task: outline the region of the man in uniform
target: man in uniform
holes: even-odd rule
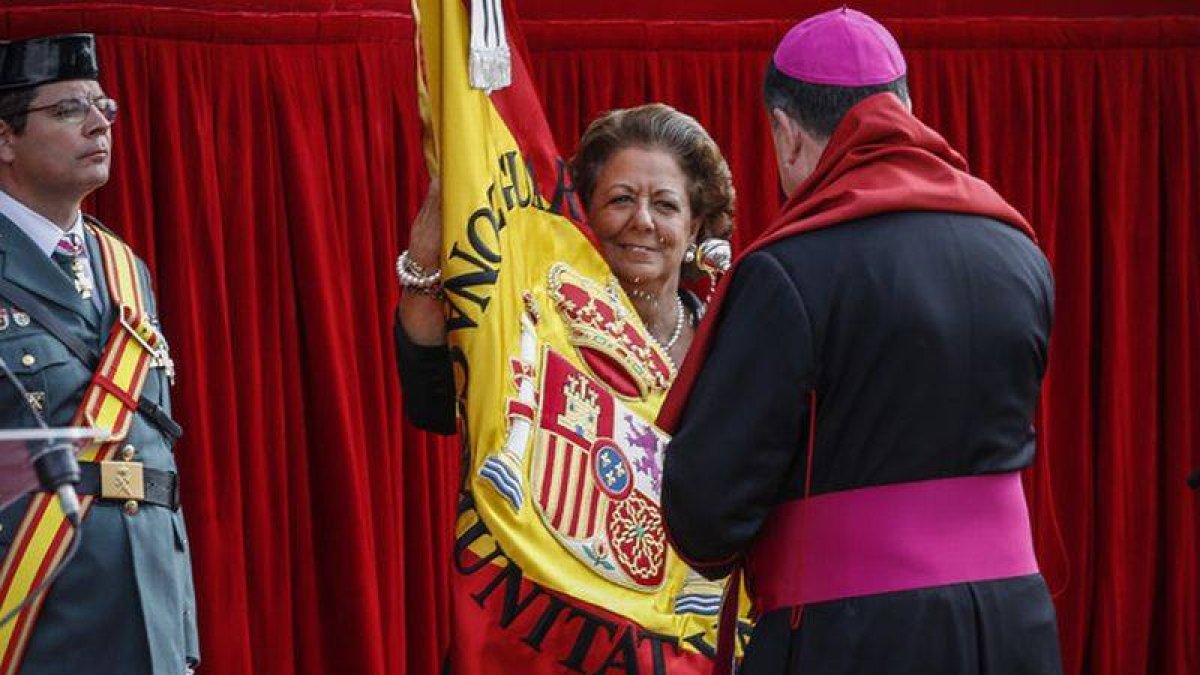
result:
[[[79,211],[82,199],[108,181],[117,104],[101,89],[92,35],[61,36],[0,43],[0,355],[29,393],[25,402],[12,382],[0,381],[0,429],[34,427],[39,414],[51,427],[92,426],[112,433],[110,441],[83,449],[79,493],[84,506],[80,549],[45,595],[0,629],[0,675],[66,673],[183,675],[199,662],[193,585],[172,446],[180,431],[170,416],[169,383],[174,370],[158,325],[148,270],[119,239]],[[55,505],[40,491],[0,512],[0,602],[5,613],[17,606],[47,574],[70,536]]]
[[[665,523],[681,556],[712,576],[740,567],[761,616],[745,654],[743,674],[801,673],[805,675],[1050,674],[1061,671],[1053,606],[1033,555],[1028,516],[1018,472],[1033,461],[1035,441],[1031,423],[1045,367],[1052,312],[1052,276],[1027,222],[986,184],[968,174],[962,158],[909,111],[905,60],[891,34],[868,16],[843,7],[799,23],[782,39],[768,68],[764,91],[786,203],[778,220],[741,257],[715,303],[659,421],[676,433],[666,453],[662,494]]]

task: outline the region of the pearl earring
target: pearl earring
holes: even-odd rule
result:
[[[683,259],[684,264],[692,264],[696,259],[698,247],[697,247],[696,243],[692,242],[686,247]]]

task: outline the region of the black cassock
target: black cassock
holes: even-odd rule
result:
[[[747,552],[772,507],[803,496],[811,394],[817,395],[811,495],[881,485],[1020,470],[1032,462],[1035,446],[1032,419],[1046,363],[1053,308],[1053,282],[1048,263],[1035,244],[1015,228],[978,216],[926,212],[887,214],[787,238],[751,254],[737,267],[710,350],[692,390],[679,428],[665,455],[663,505],[669,531],[685,558],[714,565],[705,571],[716,576],[729,570],[722,562]],[[794,628],[792,611],[784,608],[760,617],[741,669],[743,674],[796,673],[807,675],[946,674],[1037,675],[1061,672],[1054,608],[1042,576],[1035,575],[882,594],[807,605]],[[871,537],[871,522],[862,522],[862,537]]]

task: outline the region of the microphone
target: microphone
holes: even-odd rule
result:
[[[81,480],[80,470],[72,445],[68,443],[53,444],[48,442],[38,449],[30,443],[30,458],[42,488],[56,494],[64,514],[77,530],[80,524],[80,506],[75,487]],[[42,430],[50,428],[30,400],[28,392],[1,356],[0,369],[18,391],[22,401]]]

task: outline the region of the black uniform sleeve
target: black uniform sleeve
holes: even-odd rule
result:
[[[802,462],[808,423],[808,397],[815,371],[810,322],[799,292],[774,256],[760,251],[746,258],[737,268],[711,348],[693,388],[679,429],[666,450],[662,498],[665,522],[678,551],[693,567],[710,578],[722,577],[751,544],[772,507],[780,501],[790,476],[804,475],[795,465]]]
[[[404,331],[397,314],[394,327],[397,361],[403,395],[403,406],[406,415],[415,426],[423,430],[444,435],[456,434],[456,407],[454,373],[448,345],[426,346],[415,344]]]

